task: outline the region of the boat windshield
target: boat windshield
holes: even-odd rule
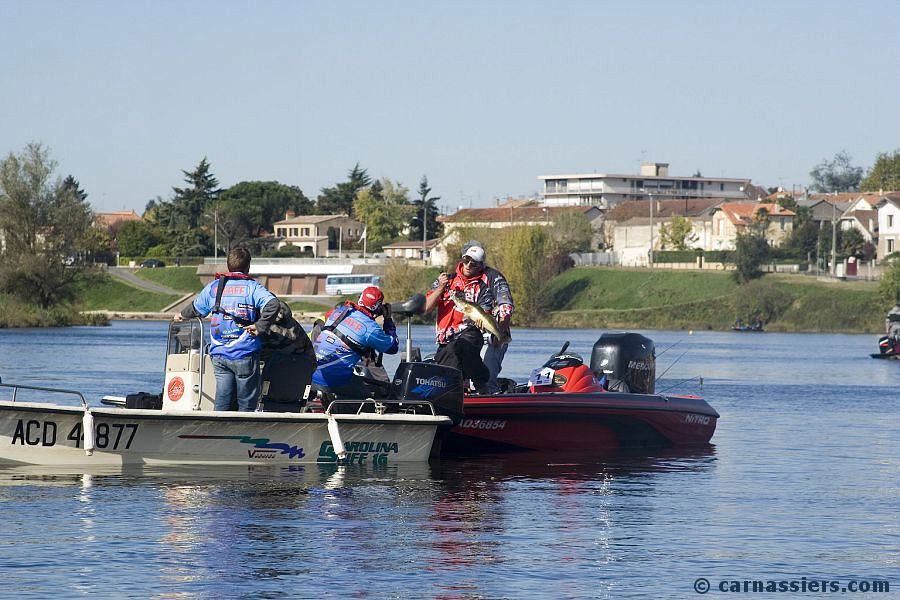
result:
[[[192,319],[179,322],[171,321],[168,334],[167,354],[187,354],[191,351],[199,351],[202,344],[208,343],[208,333],[202,326],[202,322],[198,319]]]

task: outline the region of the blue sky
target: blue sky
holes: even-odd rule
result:
[[[403,2],[91,2],[0,0],[0,153],[19,152],[31,140],[48,145],[62,175],[74,174],[96,210],[141,209],[151,197],[169,198],[173,186],[206,155],[223,187],[245,180],[275,180],[300,187],[309,198],[342,179],[357,161],[375,177],[387,176],[414,190],[425,173],[444,207],[492,205],[496,198],[538,192],[538,175],[576,172],[633,173],[644,160],[670,163],[670,174],[747,177],[764,186],[806,184],[813,165],[845,148],[858,166],[869,167],[878,153],[900,148],[900,5],[894,0],[835,1]]]

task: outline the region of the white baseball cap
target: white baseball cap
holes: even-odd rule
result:
[[[471,245],[464,251],[462,256],[463,258],[468,257],[477,262],[483,264],[485,259],[485,252],[484,248],[479,245]]]

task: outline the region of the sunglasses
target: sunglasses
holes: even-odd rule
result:
[[[463,264],[470,265],[481,266],[482,263],[479,262],[468,256],[464,256],[462,260]]]

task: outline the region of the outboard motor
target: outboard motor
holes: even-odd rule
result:
[[[416,401],[428,401],[433,405],[437,413],[451,417],[456,422],[463,417],[463,396],[462,373],[457,369],[433,363],[409,362],[401,362],[391,383],[390,397],[415,406]]]
[[[643,335],[627,332],[612,332],[603,334],[593,346],[590,366],[598,380],[605,375],[608,379],[607,388],[611,391],[650,394],[655,393],[655,347],[653,341]]]

